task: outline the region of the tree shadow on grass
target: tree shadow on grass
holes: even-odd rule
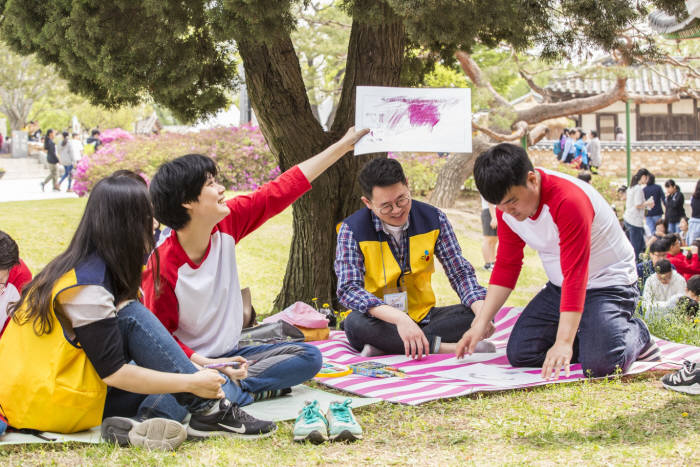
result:
[[[641,411],[631,414],[619,414],[607,419],[586,423],[587,416],[584,412],[581,416],[581,423],[577,429],[559,432],[556,428],[537,431],[518,437],[517,441],[534,446],[563,449],[590,444],[602,446],[623,445],[648,445],[700,433],[700,424],[697,419],[700,415],[700,397],[683,396],[669,401],[662,407]]]

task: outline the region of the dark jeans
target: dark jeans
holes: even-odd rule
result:
[[[635,255],[635,262],[640,262],[640,254],[645,251],[644,228],[631,225],[625,221],[624,224],[627,234],[629,240],[633,247]]]
[[[349,342],[356,350],[361,351],[365,344],[369,344],[388,354],[405,354],[405,348],[395,325],[376,318],[368,314],[355,311],[348,315],[344,322],[344,329]],[[471,309],[461,304],[444,307],[433,307],[427,316],[428,320],[424,319],[421,323],[418,323],[430,344],[430,349],[434,348],[435,338],[440,337],[443,342],[456,343],[470,327],[475,316]]]
[[[190,374],[198,371],[173,338],[153,313],[135,300],[117,313],[117,319],[122,338],[126,358],[139,366],[159,371],[171,373]],[[147,396],[140,394],[135,394],[115,388],[109,386],[105,404],[104,417],[117,416],[131,417],[135,415],[140,404]],[[214,400],[204,399],[189,393],[177,393],[170,396],[192,412],[201,412],[210,408]]]
[[[288,388],[304,382],[314,377],[320,370],[322,363],[322,355],[316,347],[303,343],[284,343],[242,347],[219,357],[241,356],[252,363],[248,370],[248,376],[237,384],[224,375],[226,382],[222,387],[228,399],[240,406],[248,405],[253,402],[253,393]],[[131,413],[143,418],[162,417],[182,421],[189,411],[177,398],[169,394],[143,396],[131,401]]]
[[[572,363],[581,363],[584,373],[597,377],[613,374],[618,368],[625,372],[650,341],[650,334],[645,324],[633,315],[638,297],[638,290],[634,284],[627,286],[616,286],[587,290],[582,317],[573,346]],[[525,308],[513,328],[507,346],[507,356],[511,365],[517,367],[542,367],[547,352],[555,342],[560,315],[561,288],[549,283],[544,287]]]

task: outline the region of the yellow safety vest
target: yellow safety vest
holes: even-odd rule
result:
[[[407,230],[409,246],[407,262],[404,266],[405,271],[402,276],[402,268],[390,248],[387,235],[382,231],[376,231],[370,210],[366,208],[359,210],[343,221],[350,229],[364,257],[365,273],[365,290],[379,298],[384,298],[384,288],[396,288],[403,285],[408,295],[408,314],[416,322],[420,322],[435,305],[436,300],[431,281],[431,276],[435,270],[434,261],[434,250],[440,231],[438,210],[431,205],[413,200],[409,218],[409,226]]]

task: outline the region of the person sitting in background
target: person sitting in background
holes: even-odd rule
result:
[[[645,312],[645,317],[660,316],[669,313],[675,306],[678,300],[686,291],[686,281],[681,275],[674,271],[670,262],[666,259],[662,259],[655,265],[655,274],[650,276],[645,285],[642,300],[642,308]]]
[[[8,308],[10,304],[19,300],[24,285],[32,279],[32,275],[26,264],[22,260],[19,256],[19,249],[17,244],[12,237],[3,231],[0,231],[0,329],[4,329],[5,323],[8,317]]]
[[[665,200],[665,196],[662,187],[655,183],[655,175],[649,172],[646,186],[643,187],[644,197],[646,200],[653,199],[653,206],[649,207],[645,215],[645,231],[648,236],[653,235],[657,222],[663,218],[663,208]]]
[[[670,233],[678,233],[681,218],[685,216],[684,200],[684,196],[673,179],[670,179],[665,182],[666,195],[666,221],[669,234]]]
[[[651,245],[654,242],[665,237],[667,234],[666,224],[664,218],[659,218],[655,223],[654,228],[653,226],[652,234],[646,242],[647,246]]]
[[[676,306],[678,313],[692,319],[697,317],[700,311],[700,306],[698,302],[700,301],[700,274],[696,274],[686,281],[686,290],[685,295],[680,298]]]
[[[700,274],[700,260],[698,257],[698,249],[700,245],[700,240],[697,240],[690,248],[687,254],[682,253],[681,242],[678,234],[669,234],[664,238],[668,239],[670,246],[667,258],[682,276],[687,279],[696,274]]]
[[[659,261],[665,260],[670,248],[670,241],[664,238],[660,238],[653,242],[649,247],[649,255],[650,259],[639,263],[637,265],[638,284],[640,292],[643,292],[645,283],[650,276],[655,273],[655,268]]]
[[[686,216],[682,216],[679,225],[679,235],[681,242],[681,247],[689,246],[693,242],[689,242],[689,233],[688,229],[689,229],[688,219]]]
[[[590,171],[594,174],[598,174],[598,170],[602,163],[601,150],[600,142],[597,131],[593,130],[590,131],[591,139],[588,144],[587,151],[588,149],[589,167]]]

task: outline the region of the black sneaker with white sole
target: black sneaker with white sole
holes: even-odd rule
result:
[[[105,441],[117,444],[121,446],[139,446],[151,450],[175,450],[187,437],[187,432],[183,425],[173,420],[162,418],[152,418],[141,421],[124,417],[108,417],[103,420],[101,427],[101,436]]]
[[[226,399],[222,399],[218,404],[218,410],[208,414],[192,414],[187,430],[187,434],[193,438],[206,438],[216,436],[236,437],[249,439],[253,439],[271,435],[276,429],[275,423],[268,421],[259,420],[240,409],[238,405],[234,404]]]
[[[661,381],[664,387],[668,389],[693,395],[700,395],[700,368],[698,368],[695,362],[685,361],[683,368],[673,373],[668,374],[663,377]]]

